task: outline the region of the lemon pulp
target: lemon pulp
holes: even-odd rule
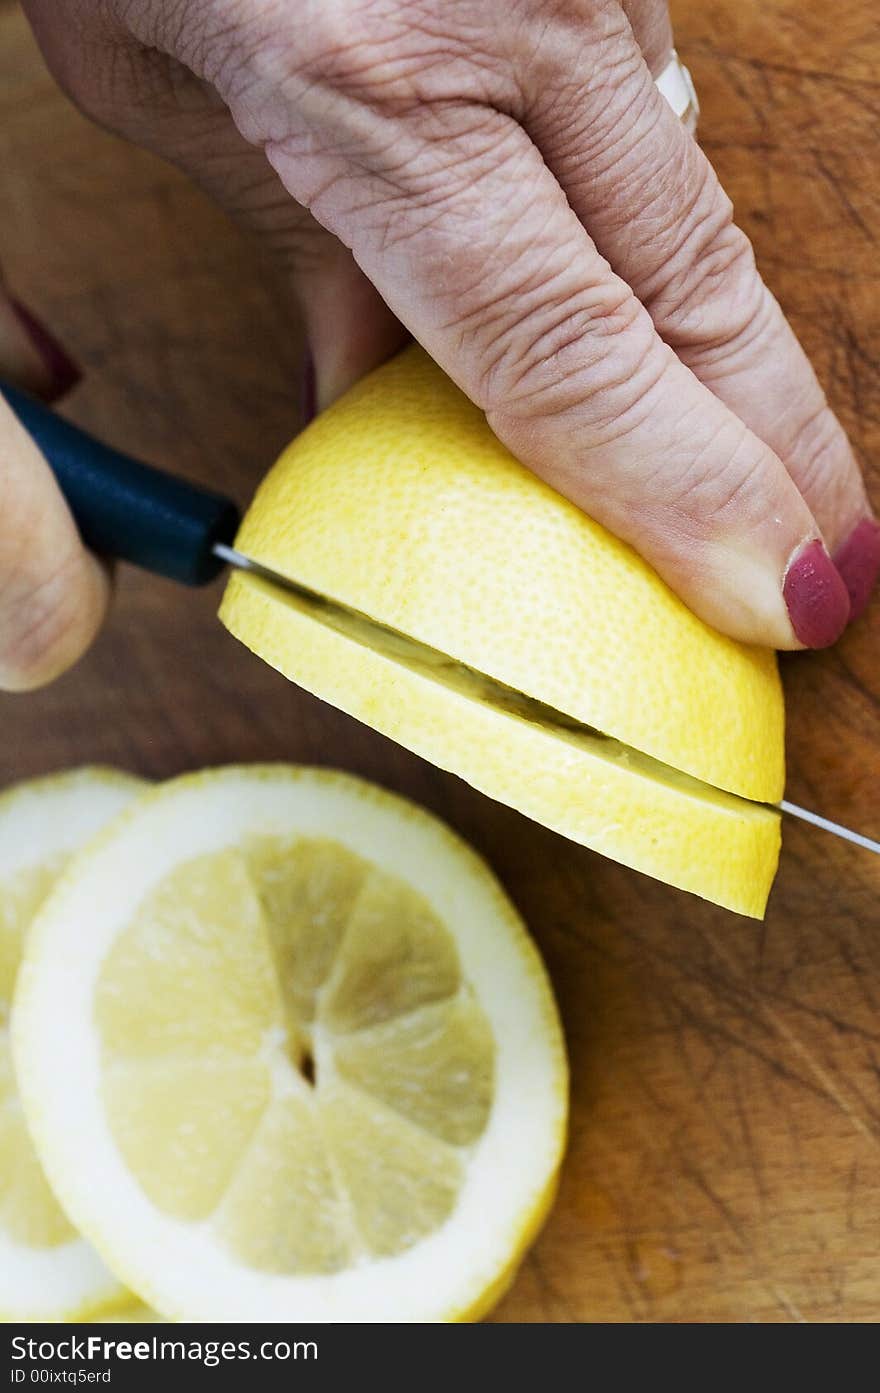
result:
[[[96,1024],[102,1043],[104,1102],[120,1152],[154,1205],[181,1220],[208,1221],[242,1261],[265,1270],[289,1273],[335,1272],[364,1255],[398,1254],[442,1223],[453,1209],[463,1176],[459,1152],[480,1138],[493,1098],[493,1041],[484,1014],[463,982],[455,943],[421,895],[330,840],[258,838],[240,848],[198,858],[179,867],[148,896],[102,966],[95,998]]]

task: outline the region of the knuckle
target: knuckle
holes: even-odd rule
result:
[[[388,52],[381,21],[370,24],[365,13],[370,7],[366,0],[344,7],[332,5],[321,7],[297,42],[297,65],[305,78],[350,91],[368,85]]]
[[[408,160],[405,171],[400,169],[400,154],[387,148],[376,162],[382,171],[383,185],[377,199],[377,208],[382,225],[383,251],[390,251],[417,236],[430,236],[432,253],[438,265],[455,260],[456,272],[453,294],[464,315],[476,321],[488,309],[485,288],[488,247],[485,232],[491,217],[483,191],[485,180],[499,170],[522,173],[518,129],[505,115],[465,102],[421,121],[416,140],[419,158]],[[506,212],[495,219],[493,226],[500,240],[510,234]],[[474,227],[481,227],[481,234],[474,237]],[[518,256],[511,248],[509,260]]]
[[[653,316],[663,319],[664,337],[676,351],[699,350],[702,358],[718,363],[743,350],[769,325],[775,303],[757,271],[752,244],[733,219],[733,206],[711,172],[706,173],[681,222],[681,230],[653,285],[648,288],[644,301]]]
[[[520,286],[501,303],[487,307],[483,316],[479,354],[478,400],[492,422],[503,423],[508,436],[519,424],[589,408],[591,431],[596,439],[626,432],[662,368],[662,357],[646,314],[627,286],[612,277],[572,291],[563,278],[560,286],[542,280],[530,287]]]
[[[580,103],[591,108],[592,152],[597,155],[618,133],[621,118],[633,115],[632,103],[641,86],[640,79],[644,62],[641,51],[634,42],[621,8],[618,18],[605,17],[600,29],[594,38],[591,76],[580,96]],[[653,96],[650,88],[645,88],[645,96]]]
[[[582,105],[586,99],[596,99],[596,106],[604,106],[640,69],[641,57],[623,8],[616,0],[592,0],[586,5],[580,0],[555,0],[552,5],[526,7],[519,27],[511,31],[514,48],[510,55],[511,61],[524,76],[528,94],[533,97],[540,92],[542,106],[554,111],[566,109],[568,100],[573,97]],[[568,54],[586,48],[591,60],[586,76],[582,70],[576,81],[569,76]]]
[[[271,0],[250,0],[236,29],[212,34],[208,50],[197,59],[183,58],[220,91],[249,140],[277,143],[304,131],[330,131],[336,150],[352,150],[391,163],[395,154],[380,147],[390,134],[375,117],[409,118],[420,131],[428,130],[440,107],[477,103],[502,105],[506,84],[484,44],[435,4],[406,5],[396,0],[356,0],[313,7],[307,26],[281,24]]]
[[[468,23],[465,14],[433,4],[391,4],[368,0],[350,0],[349,5],[323,8],[308,34],[297,40],[297,62],[308,82],[334,89],[363,104],[401,112],[418,113],[421,106],[448,101],[490,101],[507,93],[507,84],[502,78],[503,64],[493,55],[481,23]]]
[[[522,76],[522,118],[540,146],[548,140],[566,173],[566,182],[576,186],[586,175],[593,187],[604,176],[618,181],[629,160],[641,166],[640,142],[659,108],[653,86],[643,82],[644,59],[619,3],[608,6],[596,0],[588,6],[579,5],[580,15],[571,25],[569,35],[539,7],[541,39],[526,63],[521,58],[515,67]],[[564,55],[569,51],[583,51],[586,44],[590,62],[571,65]]]

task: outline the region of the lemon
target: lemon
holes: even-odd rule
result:
[[[426,664],[387,634],[355,638],[328,623],[326,613],[243,573],[230,578],[220,619],[251,649],[296,682],[503,802],[606,856],[745,914],[762,915],[776,868],[780,841],[778,802],[784,785],[784,707],[774,654],[724,638],[693,615],[641,558],[519,464],[495,438],[484,417],[419,348],[412,348],[363,381],[295,440],[260,487],[236,543],[251,558],[447,655],[448,664]]]
[[[476,1317],[502,1293],[550,1204],[564,1143],[567,1097],[564,1049],[552,993],[536,950],[499,885],[476,855],[431,816],[370,784],[326,771],[267,766],[213,771],[172,781],[139,802],[68,869],[35,921],[18,984],[14,1031],[21,1090],[40,1155],[65,1209],[137,1295],[167,1318],[203,1321],[432,1321]]]
[[[25,1125],[12,1064],[9,1035],[9,1011],[26,932],[33,916],[71,854],[144,788],[137,780],[110,770],[85,769],[19,785],[0,796],[0,1318],[7,1320],[73,1320],[127,1298],[126,1294],[87,1242],[80,1238],[56,1201],[39,1164]]]
[[[103,1314],[94,1318],[96,1323],[117,1323],[121,1324],[138,1323],[160,1323],[162,1318],[148,1307],[139,1302],[133,1302],[115,1310],[110,1314]]]

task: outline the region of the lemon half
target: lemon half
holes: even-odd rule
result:
[[[230,577],[220,618],[247,646],[300,685],[541,823],[618,861],[745,914],[761,916],[777,866],[781,820],[775,808],[784,785],[784,707],[774,653],[734,642],[698,620],[638,555],[520,465],[494,436],[482,415],[419,348],[410,349],[360,383],[293,442],[259,489],[236,542],[242,551],[268,567],[441,652],[447,667],[420,661],[384,634],[359,642],[327,624],[325,614],[245,573]],[[481,684],[461,673],[462,663],[488,679]]]
[[[566,1134],[567,1074],[558,1016],[542,964],[515,911],[482,861],[438,821],[398,798],[345,775],[277,766],[214,771],[173,781],[142,800],[69,869],[36,919],[19,979],[14,1031],[22,1094],[42,1161],[68,1212],[135,1292],[168,1319],[365,1321],[465,1319],[480,1315],[504,1291],[551,1201]]]
[[[72,1226],[49,1188],[27,1131],[12,1065],[9,1034],[9,1014],[25,936],[33,917],[72,853],[145,788],[138,780],[108,769],[84,769],[18,785],[0,796],[0,1320],[75,1320],[128,1299],[123,1288]]]

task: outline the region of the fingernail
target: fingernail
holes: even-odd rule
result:
[[[834,555],[834,563],[846,586],[850,597],[850,623],[858,618],[865,608],[880,574],[880,524],[872,518],[863,518],[856,526]]]
[[[303,427],[307,426],[315,417],[317,413],[316,378],[314,361],[310,350],[306,349],[303,366],[301,388],[301,412]]]
[[[849,621],[850,603],[847,587],[822,542],[816,538],[799,549],[789,566],[783,583],[783,594],[792,627],[798,639],[806,648],[817,649],[828,647],[840,637]]]
[[[48,371],[50,380],[49,399],[54,401],[66,394],[81,380],[82,373],[50,331],[21,303],[13,299],[11,304],[16,317],[40,355]]]

